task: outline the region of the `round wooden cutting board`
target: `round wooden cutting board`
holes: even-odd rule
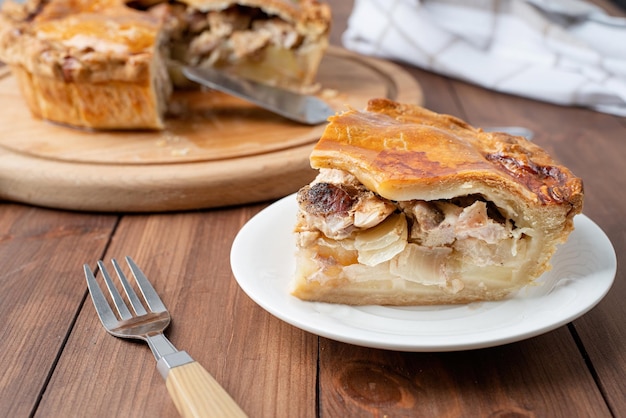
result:
[[[164,131],[117,131],[97,132],[56,125],[32,117],[21,96],[15,80],[4,67],[0,70],[0,198],[47,207],[75,210],[113,212],[121,211],[140,212],[170,211],[217,207],[262,201],[281,197],[294,192],[314,178],[316,172],[309,167],[309,153],[325,128],[325,124],[311,127],[294,123],[246,102],[217,92],[177,92],[172,99],[171,113]],[[364,107],[370,98],[384,97],[403,102],[422,104],[423,98],[420,84],[401,68],[389,62],[362,56],[337,48],[330,48],[319,69],[318,80],[322,87],[318,95],[336,110]]]

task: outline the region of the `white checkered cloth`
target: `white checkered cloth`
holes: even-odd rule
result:
[[[356,0],[342,41],[346,48],[360,53],[404,62],[435,72],[474,83],[495,90],[559,104],[581,106],[616,115],[626,116],[626,18],[609,16],[599,7],[579,0]]]

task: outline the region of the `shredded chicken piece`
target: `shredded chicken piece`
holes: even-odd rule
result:
[[[452,244],[456,238],[455,230],[454,226],[461,211],[459,207],[450,203],[442,202],[411,201],[401,203],[400,205],[413,221],[410,233],[410,240],[427,247],[438,247]]]
[[[489,244],[495,244],[507,238],[511,237],[511,228],[510,224],[503,225],[489,218],[487,212],[487,206],[485,202],[477,201],[470,206],[464,208],[458,218],[455,229],[458,239],[470,237],[477,238],[484,241]]]
[[[189,47],[188,55],[191,62],[194,62],[194,58],[195,58],[207,55],[221,44],[221,37],[218,35],[209,31],[205,31],[191,41]]]
[[[400,206],[410,215],[413,220],[410,236],[411,241],[430,247],[449,246],[459,239],[474,238],[482,240],[489,244],[494,244],[510,237],[512,228],[510,223],[503,223],[496,221],[489,217],[486,202],[468,198],[459,200],[461,204],[469,204],[465,207],[461,207],[454,203],[440,201],[436,202],[414,201],[401,203]]]
[[[234,33],[236,31],[246,30],[251,27],[252,17],[249,15],[240,13],[235,9],[229,9],[219,12],[210,12],[208,15],[208,21],[210,30],[218,36],[227,37]]]
[[[395,211],[395,206],[389,202],[381,199],[372,193],[362,193],[354,207],[354,226],[361,229],[371,228],[379,224]]]
[[[270,43],[271,37],[270,33],[263,31],[237,31],[232,34],[230,38],[232,50],[232,54],[235,60],[239,60],[244,57],[250,57],[267,46]]]
[[[279,19],[274,18],[272,19],[255,21],[252,25],[252,30],[260,32],[265,32],[270,35],[271,43],[282,47],[286,49],[290,49],[298,47],[302,43],[303,39],[301,35],[297,33],[291,25]]]

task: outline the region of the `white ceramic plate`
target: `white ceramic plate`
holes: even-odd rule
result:
[[[604,297],[612,285],[616,272],[616,258],[614,249],[604,232],[585,215],[575,217],[575,230],[564,245],[559,248],[552,261],[553,269],[538,279],[540,285],[523,288],[516,296],[501,302],[487,302],[464,305],[417,307],[351,306],[302,301],[289,294],[289,284],[295,270],[295,240],[292,232],[297,208],[294,194],[273,204],[252,218],[240,231],[234,241],[231,251],[231,267],[240,287],[260,306],[277,317],[301,329],[330,339],[363,346],[404,351],[453,351],[489,347],[526,339],[557,328],[586,313]]]

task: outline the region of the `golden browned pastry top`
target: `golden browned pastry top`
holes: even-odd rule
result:
[[[372,99],[365,111],[350,110],[329,118],[330,122],[311,155],[311,163],[314,168],[338,168],[350,172],[369,188],[384,197],[393,200],[430,199],[451,197],[466,188],[468,193],[483,188],[504,188],[508,192],[522,197],[535,205],[570,205],[575,213],[582,209],[583,182],[541,148],[524,138],[501,133],[489,133],[473,127],[454,117],[435,113],[416,105],[398,103],[385,99]]]
[[[88,46],[97,50],[122,50],[128,54],[135,54],[148,50],[153,46],[160,24],[156,17],[125,6],[123,1],[119,0],[96,1],[82,0],[66,0],[47,3],[33,19],[32,30],[37,32],[39,37],[47,39],[52,42],[64,42],[71,47],[73,39],[78,48],[81,40]]]

